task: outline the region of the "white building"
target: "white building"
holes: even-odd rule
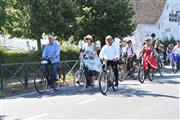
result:
[[[174,37],[177,41],[177,39],[180,40],[180,0],[130,0],[130,2],[132,5],[135,12],[135,15],[133,16],[133,20],[137,26],[135,31],[134,32],[134,36],[135,40],[134,42],[138,49],[141,47],[144,41],[145,37],[155,35],[154,39],[158,39],[163,40],[168,37],[169,38]]]

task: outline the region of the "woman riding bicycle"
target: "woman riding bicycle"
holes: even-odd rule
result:
[[[155,50],[156,62],[159,63],[159,61],[162,61],[164,56],[163,51],[164,53],[164,48],[163,50],[164,45],[161,44],[159,40],[158,39],[155,43],[154,50]]]
[[[84,54],[83,61],[84,64],[87,69],[87,77],[86,75],[87,79],[87,84],[89,85],[93,84],[93,81],[91,81],[91,75],[92,71],[95,71],[96,77],[98,77],[98,74],[101,70],[101,66],[100,59],[98,58],[96,46],[91,35],[87,35],[85,38],[86,42]]]
[[[141,55],[142,53],[143,59],[143,65],[146,72],[146,73],[150,71],[149,70],[150,68],[157,69],[157,67],[156,60],[154,56],[154,52],[153,48],[151,44],[151,37],[150,39],[149,37],[145,39],[145,44],[140,52]]]

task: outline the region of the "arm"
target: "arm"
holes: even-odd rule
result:
[[[46,58],[48,54],[47,45],[46,45],[43,51],[42,58]]]
[[[119,47],[116,46],[115,49],[116,54],[115,59],[118,60],[120,56]]]
[[[102,50],[100,51],[99,58],[102,59],[104,58],[105,51],[105,47],[102,47]]]
[[[138,56],[142,56],[140,55],[143,54],[145,48],[144,45],[140,52]]]

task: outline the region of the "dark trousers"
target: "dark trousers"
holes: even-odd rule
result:
[[[49,79],[53,80],[51,82],[56,80],[57,78],[56,79],[57,73],[57,68],[59,64],[59,62],[51,64],[51,71],[50,75],[51,73],[51,78]],[[44,68],[47,73],[49,73],[48,68],[48,64],[47,64],[43,66],[45,67]]]
[[[136,60],[136,56],[135,56],[131,58],[128,58],[127,61],[127,68],[128,72],[133,66],[133,62]]]
[[[116,84],[118,84],[118,61],[116,61],[108,60],[107,62],[107,66],[111,65],[112,68],[114,73]]]

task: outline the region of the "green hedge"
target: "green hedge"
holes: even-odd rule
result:
[[[16,52],[18,51],[12,51],[2,48],[0,48],[0,63],[10,63],[25,62],[37,62],[41,60],[42,51],[32,51],[26,52],[20,51]],[[60,59],[63,60],[71,60],[78,59],[78,51],[66,50],[62,50],[60,54]]]

